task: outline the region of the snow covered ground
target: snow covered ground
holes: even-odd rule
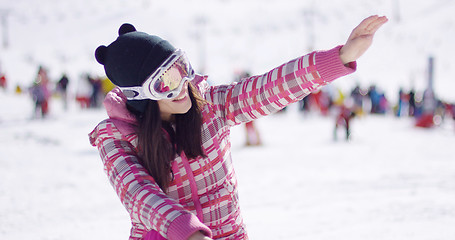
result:
[[[332,141],[333,117],[323,117],[316,113],[305,116],[300,115],[293,104],[286,113],[269,116],[256,121],[265,145],[258,147],[244,147],[244,127],[238,126],[232,129],[233,158],[239,181],[240,198],[241,206],[251,239],[290,239],[294,240],[305,239],[393,240],[398,239],[429,240],[455,240],[455,162],[453,147],[455,143],[455,122],[447,119],[440,128],[420,129],[413,127],[412,119],[387,116],[368,116],[354,120],[352,142]],[[130,227],[129,218],[108,182],[96,149],[89,145],[87,134],[101,120],[106,116],[103,110],[81,110],[73,104],[66,113],[58,100],[53,98],[51,115],[46,120],[30,118],[33,107],[28,96],[0,92],[0,239],[10,240],[27,239],[41,240],[58,239],[127,239]]]

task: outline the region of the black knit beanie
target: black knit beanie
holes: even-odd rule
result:
[[[126,23],[119,28],[118,34],[118,38],[107,47],[103,45],[98,47],[95,52],[95,57],[98,62],[103,65],[107,76],[115,85],[122,87],[141,86],[150,75],[175,51],[175,48],[167,41],[155,36],[142,32],[138,32],[133,25]],[[128,100],[127,104],[139,113],[143,113],[151,100]]]

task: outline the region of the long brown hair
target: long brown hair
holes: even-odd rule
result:
[[[150,100],[145,112],[142,114],[135,113],[137,119],[139,124],[137,130],[139,149],[139,155],[143,165],[154,179],[161,189],[166,192],[173,177],[172,168],[172,162],[176,154],[181,154],[183,151],[188,158],[195,158],[199,156],[206,156],[202,148],[202,138],[201,134],[202,118],[201,109],[202,105],[206,103],[199,95],[194,86],[190,82],[189,87],[189,94],[192,104],[188,112],[184,114],[175,114],[175,122],[173,123],[161,120],[159,107],[157,101]],[[175,124],[175,128],[171,125]]]

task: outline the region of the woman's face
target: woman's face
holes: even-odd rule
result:
[[[192,105],[190,97],[188,91],[188,82],[189,81],[185,82],[181,92],[180,93],[176,98],[170,100],[166,99],[160,100],[157,101],[159,106],[161,117],[162,119],[167,121],[171,120],[172,115],[175,114],[182,114],[186,113],[190,109]]]

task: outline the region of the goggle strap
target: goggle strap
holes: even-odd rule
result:
[[[151,99],[150,96],[146,96],[143,92],[143,88],[140,86],[137,86],[133,87],[119,87],[122,92],[126,97],[129,100],[136,100]]]

